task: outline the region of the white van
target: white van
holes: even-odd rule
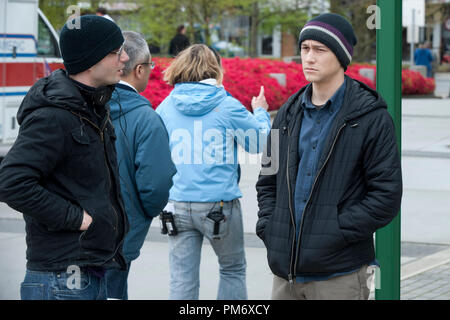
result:
[[[63,66],[58,43],[58,35],[38,6],[38,0],[0,0],[0,162],[8,151],[18,135],[18,124],[16,118],[17,112],[21,102],[32,85],[40,78],[49,74],[53,70]]]

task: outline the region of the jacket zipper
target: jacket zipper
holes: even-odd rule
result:
[[[113,205],[111,205],[111,207],[114,213],[115,219],[115,227],[114,229],[116,237],[117,237],[118,233],[118,224],[119,216]],[[108,172],[108,179],[110,188],[112,188],[112,183],[110,175],[110,169],[107,163],[106,156],[106,145],[105,148],[105,162],[107,166]],[[114,257],[116,256],[117,252],[121,245],[124,240],[124,238],[122,238],[115,250],[112,256],[109,257],[108,260],[112,258],[114,262]],[[120,264],[119,265],[121,264],[117,261],[116,262]],[[110,193],[112,192],[110,191],[109,191]]]
[[[105,149],[105,161],[106,167],[108,172],[107,173],[109,185],[110,190],[112,187],[112,182],[110,176],[110,169],[107,162],[106,155],[106,146]],[[115,233],[119,232],[118,231],[118,215],[113,205],[111,205],[112,210],[113,209],[115,217]],[[108,191],[111,192],[111,190]]]
[[[291,221],[293,225],[295,231],[295,221],[292,209],[291,198],[291,192],[289,174],[289,165],[290,143],[290,136],[289,127],[287,127],[288,137],[287,162],[286,171],[288,190],[289,204],[289,208],[291,216]],[[295,243],[295,237],[294,235],[291,247],[291,252],[290,271],[288,275],[288,277],[291,291],[294,282],[293,278],[293,274],[292,265],[294,255]]]
[[[110,189],[112,188],[111,174],[111,170],[109,165],[108,164],[107,156],[106,143],[104,140],[104,136],[103,131],[105,129],[106,125],[107,121],[103,127],[103,129],[100,133],[101,139],[103,143],[104,149],[105,158],[104,158],[107,171],[108,180]],[[119,216],[113,205],[111,205],[111,207],[114,213],[115,221],[115,229],[114,229],[116,236],[118,233],[118,224]],[[114,251],[114,252],[107,260],[113,259],[113,261],[116,261],[120,266],[120,262],[115,260],[114,258],[116,255],[118,250],[121,246],[124,240],[124,238],[121,239],[121,240]],[[120,203],[118,199],[117,198],[117,202],[120,206]],[[111,193],[111,190],[108,192]]]
[[[295,257],[294,272],[294,274],[297,267],[299,252],[299,251],[301,240],[301,235],[303,222],[306,211],[307,208],[311,199],[314,189],[314,188],[321,173],[323,169],[327,163],[333,151],[338,138],[342,130],[347,124],[348,123],[344,123],[339,129],[336,135],[331,148],[324,163],[317,174],[315,179],[308,199],[303,212],[300,224],[299,234],[298,241],[298,245]]]
[[[102,142],[103,144],[105,155],[105,164],[106,166],[109,185],[110,188],[112,188],[112,182],[110,177],[111,171],[106,158],[107,156],[107,152],[105,143],[104,138],[104,133],[103,131],[105,130],[109,115],[109,111],[107,111],[107,113],[105,117],[106,120],[103,125],[102,128],[98,127],[95,123],[86,118],[76,114],[76,113],[72,111],[70,112],[78,116],[82,119],[86,121],[98,131]],[[115,216],[115,230],[117,234],[118,226],[118,215],[116,211],[113,206],[111,206],[114,212]]]
[[[106,120],[100,132],[100,135],[103,142],[105,157],[105,161],[106,167],[108,171],[107,173],[109,183],[109,187],[112,188],[111,171],[112,171],[108,163],[106,146],[106,142],[104,140],[104,136],[103,132],[105,129],[108,122],[109,114],[109,109],[105,118]],[[113,210],[115,218],[115,232],[116,236],[118,234],[118,230],[119,216],[116,210],[112,204],[111,207]],[[108,260],[112,258],[114,262],[115,261],[120,265],[120,262],[115,260],[114,257],[116,256],[118,250],[121,246],[124,241],[124,237],[122,237],[113,254],[108,259]],[[120,206],[124,213],[125,214],[125,210],[122,206],[118,198],[116,200],[118,205]],[[124,233],[125,231],[125,224],[124,226]],[[114,191],[117,191],[117,187],[116,190]]]
[[[110,173],[110,169],[106,159],[107,155],[106,154],[106,148],[104,136],[103,130],[104,131],[108,122],[109,114],[109,110],[108,110],[105,118],[106,120],[104,124],[102,129],[90,120],[72,111],[69,111],[73,114],[88,122],[89,124],[97,130],[100,136],[101,141],[103,142],[103,146],[105,153],[105,160],[106,168],[108,172],[108,180],[111,187],[112,187],[112,185]],[[120,247],[124,241],[124,238],[122,238],[119,243],[119,244],[114,252],[107,260],[108,260],[115,257],[117,253],[117,251]],[[116,218],[116,234],[118,231],[119,216],[117,213],[116,209],[114,209],[114,206],[111,206],[114,212],[114,214]],[[80,240],[84,234],[83,232],[80,236]],[[125,212],[126,211],[122,208],[123,212]],[[119,205],[121,205],[120,203],[119,201]]]
[[[82,119],[86,121],[97,130],[99,134],[104,147],[105,155],[105,163],[107,170],[107,174],[110,187],[112,187],[112,182],[110,176],[110,168],[107,162],[106,155],[107,152],[105,143],[104,138],[104,132],[103,132],[106,127],[108,116],[109,118],[109,110],[108,110],[105,118],[106,120],[104,124],[102,129],[99,127],[94,123],[88,119],[77,114],[72,111],[69,112],[73,113],[73,114],[78,116]],[[112,206],[111,206],[114,212],[115,218],[115,233],[119,232],[118,231],[118,215],[114,207]],[[121,244],[123,243],[124,239],[122,238],[119,244],[113,254],[108,260],[116,255],[118,248],[120,248]]]
[[[72,111],[70,111],[71,113],[75,115],[81,119],[85,120],[86,121],[93,127],[97,130],[100,136],[102,142],[104,141],[104,137],[103,130],[99,127],[94,123],[88,119]],[[103,129],[106,127],[104,125],[104,127]],[[108,115],[106,116],[109,116],[109,112]]]

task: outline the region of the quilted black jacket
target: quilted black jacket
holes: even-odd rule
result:
[[[128,222],[121,197],[115,146],[115,133],[109,117],[108,107],[102,120],[97,118],[75,85],[65,74],[64,70],[57,70],[47,77],[40,80],[32,87],[23,101],[18,113],[18,121],[21,126],[17,140],[0,165],[0,201],[6,202],[9,206],[22,213],[26,222],[27,268],[36,271],[63,271],[70,265],[85,266],[100,266],[109,267],[118,265],[125,269],[125,263],[122,253],[123,238],[128,229]],[[79,231],[83,217],[83,209],[92,216],[93,221],[87,231]]]
[[[318,275],[325,275],[352,270],[369,263],[375,259],[373,240],[373,233],[378,229],[388,224],[397,214],[400,208],[402,189],[401,162],[392,119],[387,110],[386,104],[379,94],[362,83],[346,76],[346,91],[342,106],[332,125],[319,162],[317,175],[301,221],[299,241],[295,241],[294,196],[299,160],[298,151],[298,143],[302,114],[299,103],[306,86],[291,97],[279,111],[272,126],[272,131],[278,130],[279,137],[278,142],[268,139],[268,158],[263,159],[263,167],[256,185],[259,208],[256,232],[266,245],[269,265],[274,274],[290,281],[297,276]]]

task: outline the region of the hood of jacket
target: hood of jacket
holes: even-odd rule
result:
[[[353,79],[348,76],[345,76],[346,81],[349,88],[346,92],[344,98],[344,102],[346,102],[347,106],[343,108],[342,116],[346,121],[355,119],[363,115],[380,108],[388,108],[386,103],[379,93],[362,82]]]
[[[58,69],[48,76],[39,80],[32,86],[20,105],[17,116],[19,126],[29,114],[38,109],[44,107],[52,107],[65,109],[89,117],[91,112],[86,107],[85,100],[76,86],[67,76],[65,71],[62,69]]]
[[[110,111],[111,119],[115,120],[124,115],[132,111],[142,107],[151,107],[150,102],[143,96],[134,91],[129,90],[121,88],[118,85],[113,92],[110,102]]]
[[[225,89],[222,87],[218,87],[202,83],[180,83],[175,85],[174,89],[170,94],[173,102],[176,109],[183,114],[191,116],[201,116],[208,113],[219,105],[227,96]]]

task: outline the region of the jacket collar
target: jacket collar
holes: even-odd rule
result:
[[[386,102],[383,99],[377,92],[358,80],[354,80],[345,74],[345,91],[342,106],[337,116],[340,122],[353,120],[367,113],[379,108],[387,108]],[[309,83],[289,98],[285,104],[286,108],[286,121],[288,125],[292,126],[291,121],[297,118],[301,110],[301,104],[305,93],[311,90],[312,84]]]
[[[346,86],[346,82],[344,78],[344,82],[328,100],[321,108],[330,113],[334,113],[339,109],[342,104],[345,92]],[[301,98],[301,107],[305,110],[310,109],[314,109],[318,108],[312,103],[312,85],[307,87],[304,93]]]
[[[116,84],[116,88],[119,88],[130,91],[137,93],[139,92],[129,83],[125,81],[121,80]]]
[[[330,133],[325,144],[323,153],[327,153],[334,138],[340,127],[346,122],[351,121],[359,117],[376,109],[384,107],[386,108],[386,104],[378,93],[361,82],[345,76],[346,86],[342,105],[330,129]],[[291,155],[290,160],[290,165],[295,172],[295,165],[298,164],[298,140],[302,119],[303,109],[301,105],[303,95],[313,84],[308,84],[302,88],[288,99],[283,108],[285,108],[285,125],[289,131],[290,137],[289,142]],[[323,163],[323,154],[319,163]]]

